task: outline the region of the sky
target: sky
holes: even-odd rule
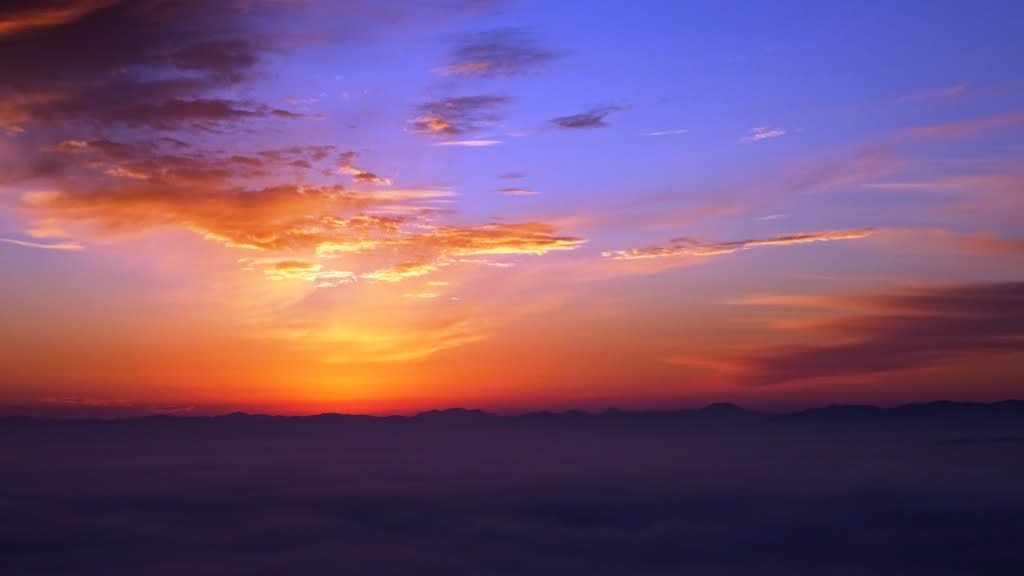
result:
[[[285,413],[349,412],[398,413],[456,405],[511,412],[536,409],[675,408],[720,401],[778,409],[824,404],[999,399],[1024,396],[1024,52],[1017,50],[1024,10],[1019,2],[900,1],[883,3],[470,0],[377,1],[365,0],[16,0],[0,5],[0,405],[26,410],[210,413],[231,409]]]

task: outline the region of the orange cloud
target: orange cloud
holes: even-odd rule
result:
[[[241,262],[248,263],[247,268],[252,269],[262,264],[265,277],[275,280],[301,280],[315,283],[319,287],[333,287],[354,281],[356,277],[352,272],[329,269],[319,263],[299,260],[257,261],[242,258]]]
[[[586,241],[581,238],[555,235],[552,225],[537,222],[514,224],[490,224],[472,227],[440,227],[430,234],[414,236],[409,239],[414,243],[435,246],[445,254],[456,255],[494,255],[527,254],[538,255],[553,251],[576,249]]]
[[[348,191],[338,187],[280,186],[255,190],[199,190],[189,192],[176,188],[131,184],[117,188],[102,188],[79,193],[52,191],[26,193],[22,204],[33,214],[43,215],[50,221],[91,224],[108,234],[135,233],[168,226],[186,228],[230,246],[264,250],[310,248],[328,241],[342,242],[350,238],[348,228],[335,219],[336,214],[404,200],[401,191],[393,191],[383,198]],[[412,197],[418,197],[421,191],[414,191]]]
[[[323,162],[331,152],[331,147],[310,147],[231,155],[190,153],[187,145],[171,142],[123,143],[106,140],[66,139],[44,150],[53,189],[24,193],[20,207],[35,223],[32,229],[47,237],[90,236],[108,240],[163,229],[185,229],[229,247],[277,253],[288,266],[259,266],[270,279],[305,279],[324,287],[361,279],[392,282],[419,275],[475,255],[536,255],[558,250],[572,250],[584,242],[581,238],[556,234],[552,225],[538,222],[451,226],[433,222],[436,206],[454,194],[444,189],[391,188],[352,190],[336,185],[305,186],[290,184],[256,186],[250,183],[265,181],[296,160]],[[349,260],[342,274],[320,261],[343,257]],[[363,173],[352,165],[355,154],[342,154],[342,166]],[[406,262],[421,262],[423,267],[407,268]],[[307,265],[298,267],[296,257]]]
[[[428,274],[437,270],[437,266],[429,263],[410,262],[406,262],[382,269],[362,274],[361,277],[366,279],[385,282],[397,282],[405,279],[423,276]]]

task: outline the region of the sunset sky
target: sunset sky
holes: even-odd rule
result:
[[[810,2],[450,0],[397,1],[351,0],[19,0],[0,4],[0,404],[17,409],[197,413],[226,411],[395,413],[462,405],[511,412],[536,409],[675,408],[721,401],[777,409],[840,402],[894,403],[940,399],[994,400],[1024,396],[1024,54],[1019,48],[1024,9],[1020,2]]]

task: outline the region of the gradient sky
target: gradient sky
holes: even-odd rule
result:
[[[1015,50],[1024,21],[1020,2],[763,2],[432,0],[20,1],[0,9],[0,405],[202,413],[235,408],[276,412],[398,412],[461,404],[508,411],[542,408],[676,407],[726,400],[750,406],[789,407],[826,403],[1005,398],[1024,394],[1024,51]]]

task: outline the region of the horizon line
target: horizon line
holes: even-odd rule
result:
[[[697,407],[684,407],[653,409],[628,409],[609,407],[599,410],[590,410],[579,408],[529,410],[517,412],[499,412],[478,408],[459,406],[436,408],[404,413],[376,413],[326,411],[297,414],[251,411],[242,409],[219,412],[202,413],[189,410],[147,410],[139,405],[98,405],[42,404],[31,407],[38,413],[19,412],[6,410],[30,408],[30,405],[18,404],[0,405],[0,421],[23,419],[42,421],[124,421],[156,418],[189,419],[214,419],[230,417],[255,417],[289,419],[301,419],[333,416],[382,420],[393,419],[411,419],[434,415],[470,414],[496,418],[513,419],[531,416],[577,416],[600,417],[614,415],[656,415],[712,412],[717,409],[753,415],[787,416],[839,408],[869,409],[879,411],[892,411],[913,407],[941,405],[963,407],[988,407],[1011,404],[1024,404],[1024,398],[1012,397],[993,401],[951,400],[932,400],[885,405],[881,404],[836,402],[786,410],[768,410],[745,407],[732,402],[713,402]],[[124,414],[91,415],[77,414],[60,415],[61,411],[72,412],[77,410],[82,413],[91,409],[97,412],[124,410]],[[137,412],[130,412],[137,407]]]

